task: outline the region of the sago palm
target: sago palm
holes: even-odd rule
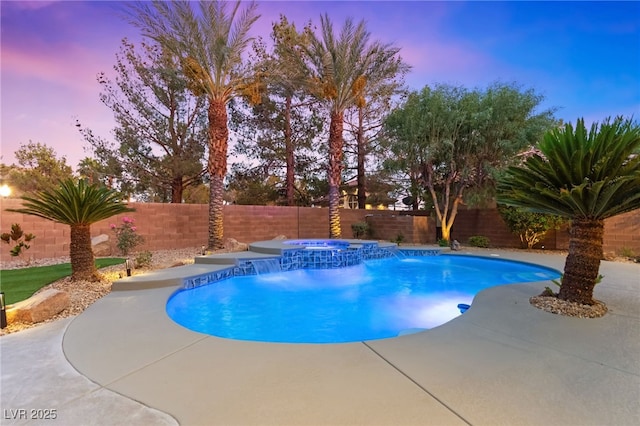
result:
[[[20,197],[23,201],[23,208],[7,210],[35,216],[70,226],[70,256],[73,280],[95,280],[99,279],[95,265],[91,242],[90,226],[94,223],[121,213],[135,211],[120,201],[120,195],[116,192],[98,184],[91,185],[85,180],[80,180],[76,183],[72,178],[61,182],[58,188],[39,192],[32,196],[27,195]]]
[[[323,15],[321,19],[321,38],[312,33],[309,45],[304,49],[309,61],[306,65],[316,96],[325,101],[330,111],[329,144],[329,167],[328,171],[329,195],[330,238],[339,238],[341,234],[339,207],[339,188],[342,179],[344,113],[347,108],[365,105],[365,89],[368,84],[377,83],[385,79],[392,79],[398,68],[396,56],[400,48],[377,42],[370,42],[370,35],[363,20],[355,26],[351,19],[347,19],[337,38],[328,15]]]
[[[250,43],[249,30],[258,17],[255,3],[250,3],[241,11],[239,1],[234,3],[223,1],[200,1],[198,10],[194,10],[190,1],[153,1],[136,3],[131,9],[131,22],[142,30],[143,35],[154,40],[181,58],[182,69],[189,81],[191,89],[196,96],[206,96],[208,100],[209,137],[207,166],[210,177],[208,247],[212,249],[223,248],[223,208],[224,180],[227,170],[228,130],[226,105],[235,96],[252,94],[254,98],[259,97],[258,86],[249,69],[244,65],[242,54]]]
[[[505,204],[527,208],[532,211],[554,214],[571,219],[569,248],[558,298],[582,304],[594,304],[593,291],[598,279],[600,262],[603,256],[602,250],[604,226],[604,219],[640,208],[640,156],[632,153],[640,147],[640,127],[631,121],[619,117],[612,121],[607,119],[599,126],[595,123],[588,132],[582,119],[578,120],[575,129],[570,124],[548,132],[538,146],[540,153],[529,158],[520,167],[510,167],[498,185],[498,201]]]

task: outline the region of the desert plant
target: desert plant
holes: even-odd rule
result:
[[[438,245],[441,247],[449,247],[450,245],[448,240],[443,238],[442,238],[438,240]]]
[[[94,223],[122,213],[135,211],[121,202],[120,196],[117,192],[96,184],[91,185],[85,180],[74,181],[72,178],[61,182],[57,189],[42,191],[33,196],[22,196],[24,208],[6,210],[31,215],[71,226],[69,251],[71,263],[73,280],[99,280],[91,244],[91,235],[90,226]]]
[[[25,234],[21,227],[18,223],[16,223],[11,225],[11,233],[3,233],[0,235],[0,239],[6,243],[10,245],[12,240],[16,245],[10,250],[10,255],[14,257],[20,256],[22,253],[30,248],[30,246],[28,243],[35,239],[35,235],[31,234]]]
[[[607,118],[602,125],[594,123],[588,131],[582,118],[578,120],[575,128],[569,123],[562,128],[555,129],[545,134],[543,141],[538,144],[539,153],[529,157],[521,166],[509,168],[506,174],[501,177],[498,186],[498,201],[504,204],[526,208],[532,211],[559,215],[571,219],[569,253],[566,259],[559,298],[570,302],[593,305],[593,290],[597,282],[603,250],[604,219],[640,208],[640,155],[634,154],[640,146],[640,126],[632,120],[619,117],[612,122]]]
[[[470,246],[484,248],[488,248],[490,244],[490,242],[489,238],[482,236],[473,236],[469,238],[468,242]]]
[[[355,238],[360,238],[367,237],[370,233],[370,227],[368,223],[366,222],[358,222],[351,225],[352,230],[354,239]]]

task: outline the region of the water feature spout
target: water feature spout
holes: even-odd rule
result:
[[[280,262],[280,258],[270,258],[266,259],[255,259],[250,261],[254,268],[257,275],[269,273],[281,272],[282,271]]]

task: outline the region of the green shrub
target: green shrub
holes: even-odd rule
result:
[[[631,259],[635,257],[635,255],[634,251],[630,248],[626,247],[622,247],[620,250],[620,255]]]
[[[519,236],[522,246],[530,249],[544,238],[548,231],[552,229],[558,229],[563,225],[567,223],[567,219],[554,215],[530,212],[522,208],[500,205],[498,211],[508,227],[513,233]]]
[[[138,253],[135,259],[135,262],[136,268],[148,267],[151,266],[152,257],[152,253],[149,251],[145,251]]]
[[[402,233],[398,233],[395,239],[393,239],[390,241],[398,244],[401,244],[405,239],[404,235]]]
[[[439,239],[438,241],[438,245],[441,247],[449,247],[449,241],[446,239]]]
[[[489,247],[490,243],[489,238],[482,236],[473,236],[469,238],[468,242],[470,246],[477,247],[485,248]]]
[[[366,222],[358,222],[351,225],[352,230],[354,239],[355,238],[364,238],[370,235],[370,228],[368,223]]]
[[[15,245],[10,251],[10,256],[15,257],[20,256],[22,253],[30,248],[29,244],[35,237],[32,233],[25,234],[21,227],[18,223],[16,223],[11,225],[11,233],[3,233],[0,235],[0,239],[7,244],[11,244],[11,240]]]

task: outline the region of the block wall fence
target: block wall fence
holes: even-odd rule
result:
[[[138,250],[156,250],[197,247],[207,244],[208,221],[208,205],[147,203],[129,203],[137,211],[116,216],[91,225],[92,237],[108,234],[113,256],[118,254],[110,224],[120,225],[124,216],[133,218],[139,234],[145,238],[145,243]],[[225,237],[248,243],[253,241],[268,240],[281,235],[291,239],[302,238],[329,238],[329,221],[327,208],[228,205],[224,207],[224,227]],[[394,240],[401,234],[405,243],[432,244],[436,242],[436,229],[434,220],[426,216],[411,216],[404,212],[373,210],[346,210],[341,210],[342,234],[344,238],[352,238],[351,224],[358,222],[368,221],[373,233],[372,238],[382,240]],[[25,232],[37,235],[26,255],[34,259],[67,256],[69,252],[70,227],[36,217],[6,211],[7,208],[18,208],[22,205],[20,199],[2,199],[0,207],[0,232],[9,232],[12,223],[19,223]],[[511,234],[495,209],[472,209],[460,211],[452,230],[452,237],[465,244],[470,236],[481,235],[488,237],[493,247],[519,247],[519,239]],[[624,248],[640,254],[640,210],[605,220],[604,249],[606,253],[618,253]],[[548,249],[568,249],[568,233],[566,229],[551,232],[542,244]],[[0,260],[8,262],[14,259],[8,254],[12,246],[0,242]]]

